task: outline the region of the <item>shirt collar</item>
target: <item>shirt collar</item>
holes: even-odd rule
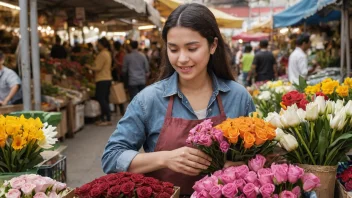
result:
[[[170,96],[178,94],[178,76],[177,72],[175,72],[167,79],[166,80],[166,84],[165,82],[163,97],[170,97]],[[230,89],[223,79],[219,78],[212,72],[211,71],[211,75],[213,80],[213,86],[214,90],[213,93],[215,93],[216,95],[220,92],[219,91],[223,92],[227,92],[231,90]]]

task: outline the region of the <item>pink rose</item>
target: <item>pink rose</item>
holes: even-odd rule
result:
[[[66,189],[67,185],[64,183],[59,182],[55,182],[54,186],[53,184],[53,189],[52,190],[58,193],[59,192],[65,189]]]
[[[37,192],[34,196],[33,198],[48,198],[48,196],[43,192]]]
[[[37,185],[35,185],[32,183],[28,183],[24,184],[21,188],[21,190],[24,194],[25,195],[31,195],[36,186]]]
[[[249,171],[249,169],[247,165],[242,165],[240,166],[234,167],[236,168],[235,170],[235,174],[237,179],[242,178],[243,180]]]
[[[238,179],[234,181],[233,184],[235,184],[240,191],[243,191],[243,187],[247,184],[246,183],[244,179]]]
[[[202,190],[202,191],[198,193],[196,198],[211,198],[211,197],[207,191],[206,190]]]
[[[214,128],[213,131],[214,136],[217,142],[220,143],[224,141],[224,139],[223,132],[220,130]]]
[[[272,198],[279,198],[279,195],[277,194],[273,194]]]
[[[196,182],[192,188],[197,192],[202,192],[200,191],[205,190],[205,188],[202,180],[198,181],[196,181]]]
[[[320,186],[320,179],[318,177],[311,173],[307,173],[305,174],[304,174],[302,178],[301,177],[303,184],[303,190],[307,192],[311,191],[315,188]]]
[[[26,182],[24,179],[20,178],[15,178],[11,179],[9,183],[10,183],[11,187],[15,189],[20,189]]]
[[[17,189],[10,189],[6,195],[6,198],[20,198],[21,194],[21,192]]]
[[[51,192],[48,197],[51,198],[60,198],[60,196],[57,196],[59,195],[55,192]]]
[[[212,175],[218,177],[222,175],[223,173],[223,171],[221,170],[217,170],[219,171],[215,171]]]
[[[243,194],[242,194],[239,196],[235,198],[245,198],[247,197]]]
[[[197,198],[198,193],[197,192],[196,190],[195,193],[194,191],[190,198]]]
[[[223,186],[221,185],[216,185],[212,187],[209,193],[209,195],[213,198],[221,198],[222,194],[222,190]]]
[[[34,174],[29,174],[27,175],[23,175],[23,179],[25,179],[27,183],[29,182],[30,183],[39,178],[41,178],[41,176]]]
[[[249,161],[248,165],[251,171],[252,170],[256,172],[260,169],[261,169],[264,167],[266,160],[267,159],[263,156],[258,154],[257,156],[256,154],[256,157],[250,160]]]
[[[220,176],[219,179],[225,184],[232,183],[234,181],[233,177],[229,176],[231,175],[224,174]]]
[[[212,140],[210,136],[208,135],[202,135],[200,138],[199,142],[198,142],[199,144],[204,146],[209,147],[212,145]]]
[[[33,181],[36,186],[35,191],[36,193],[41,192],[45,192],[50,185],[51,184],[49,184],[45,182],[47,181],[42,178],[37,178],[37,179]]]
[[[237,184],[231,183],[224,185],[224,187],[222,189],[222,195],[227,198],[233,198],[236,194],[237,196],[238,190],[238,189],[236,185]]]
[[[213,179],[209,177],[207,180],[203,181],[203,185],[205,190],[210,191],[216,184],[217,186],[217,182],[216,181],[215,183]]]
[[[249,172],[248,172],[244,179],[246,179],[244,180],[248,183],[253,183],[258,179],[257,176],[256,172],[252,171],[251,171]]]
[[[262,186],[263,185],[269,183],[273,184],[273,175],[275,174],[273,174],[271,169],[269,168],[262,168],[264,169],[259,169],[257,173],[258,177],[258,179]]]
[[[301,197],[301,188],[298,186],[296,186],[296,187],[292,189],[292,193],[296,195],[297,197]]]
[[[258,189],[255,185],[251,183],[247,183],[244,187],[243,189],[243,193],[245,194],[247,198],[255,198],[257,197],[257,193]]]
[[[295,184],[304,174],[304,170],[301,168],[297,166],[289,164],[291,165],[289,165],[288,174],[288,181],[293,184]]]
[[[274,178],[275,184],[279,184],[287,182],[288,176],[287,177],[288,169],[288,165],[286,164],[272,164],[271,167],[272,171],[274,175]]]
[[[259,190],[263,197],[264,198],[270,198],[273,193],[274,193],[275,189],[275,185],[271,184],[272,183],[269,183],[262,185]]]
[[[230,146],[230,144],[226,141],[222,141],[220,145],[220,148],[223,153],[226,153],[228,150]]]
[[[47,177],[43,177],[43,178],[49,186],[53,186],[54,185],[56,181],[51,178]]]
[[[280,193],[279,198],[297,198],[295,194],[290,191],[284,191]]]
[[[236,167],[228,167],[230,168],[226,168],[223,172],[223,174],[224,174],[234,179],[236,179]]]

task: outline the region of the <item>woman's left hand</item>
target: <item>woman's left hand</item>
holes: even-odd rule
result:
[[[236,166],[245,165],[245,162],[242,161],[238,162],[226,161],[224,165],[224,168],[227,168],[232,166]]]

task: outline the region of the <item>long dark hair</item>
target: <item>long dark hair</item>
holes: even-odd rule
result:
[[[207,39],[209,46],[214,43],[214,38],[218,38],[218,44],[215,53],[211,55],[207,66],[208,70],[214,72],[217,77],[229,80],[234,80],[234,78],[231,71],[229,58],[226,54],[225,48],[225,44],[216,21],[215,17],[211,11],[206,7],[200,4],[194,3],[181,5],[175,9],[168,18],[163,29],[162,34],[162,38],[165,44],[162,51],[162,59],[161,63],[162,71],[159,80],[164,79],[170,77],[175,71],[170,62],[167,53],[167,35],[170,29],[178,26],[182,27],[189,28],[197,32]]]

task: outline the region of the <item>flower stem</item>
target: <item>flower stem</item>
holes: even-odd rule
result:
[[[296,127],[294,127],[294,129],[297,135],[300,139],[307,152],[310,157],[312,161],[313,165],[316,165],[315,159],[313,157],[308,147],[304,141],[304,140]]]
[[[310,141],[308,142],[312,143],[314,132],[314,122],[310,122]]]
[[[333,143],[335,134],[337,130],[335,129],[333,129],[332,135],[330,140],[330,144],[332,144]]]
[[[302,163],[302,160],[298,152],[296,151],[298,150],[294,150],[295,153],[299,161],[299,163]]]

